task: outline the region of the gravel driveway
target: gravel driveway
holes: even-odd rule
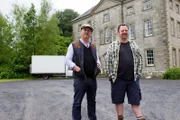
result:
[[[12,82],[0,83],[0,120],[71,120],[71,111],[73,96],[73,79],[60,79],[58,80],[34,80],[26,81]],[[141,103],[142,109],[144,114],[147,118],[147,120],[180,120],[180,80],[175,81],[161,80],[141,80],[141,87],[142,95],[143,99]],[[98,120],[117,120],[114,106],[111,102],[110,93],[110,82],[105,78],[98,78],[97,103],[97,116]],[[127,98],[125,101],[125,107],[124,112],[125,120],[136,120],[131,110],[131,106],[127,104]],[[87,120],[86,100],[86,96],[82,104],[82,120]]]

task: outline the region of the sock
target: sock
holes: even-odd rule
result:
[[[136,120],[144,120],[146,119],[142,116],[140,116],[136,118],[138,119]]]

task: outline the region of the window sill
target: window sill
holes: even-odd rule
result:
[[[144,36],[144,38],[153,37],[153,34],[151,35]]]

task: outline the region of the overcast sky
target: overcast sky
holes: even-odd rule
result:
[[[80,14],[82,14],[97,4],[98,4],[100,0],[50,0],[52,4],[53,8],[53,10],[63,10],[67,8],[68,8],[72,9]],[[12,4],[24,5],[26,8],[31,6],[31,4],[32,2],[35,6],[36,10],[39,10],[40,6],[41,0],[0,0],[0,12],[4,14],[5,15],[10,15],[12,10]]]

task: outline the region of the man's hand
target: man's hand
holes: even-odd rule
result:
[[[79,72],[81,70],[78,66],[74,66],[72,70],[76,72]]]

